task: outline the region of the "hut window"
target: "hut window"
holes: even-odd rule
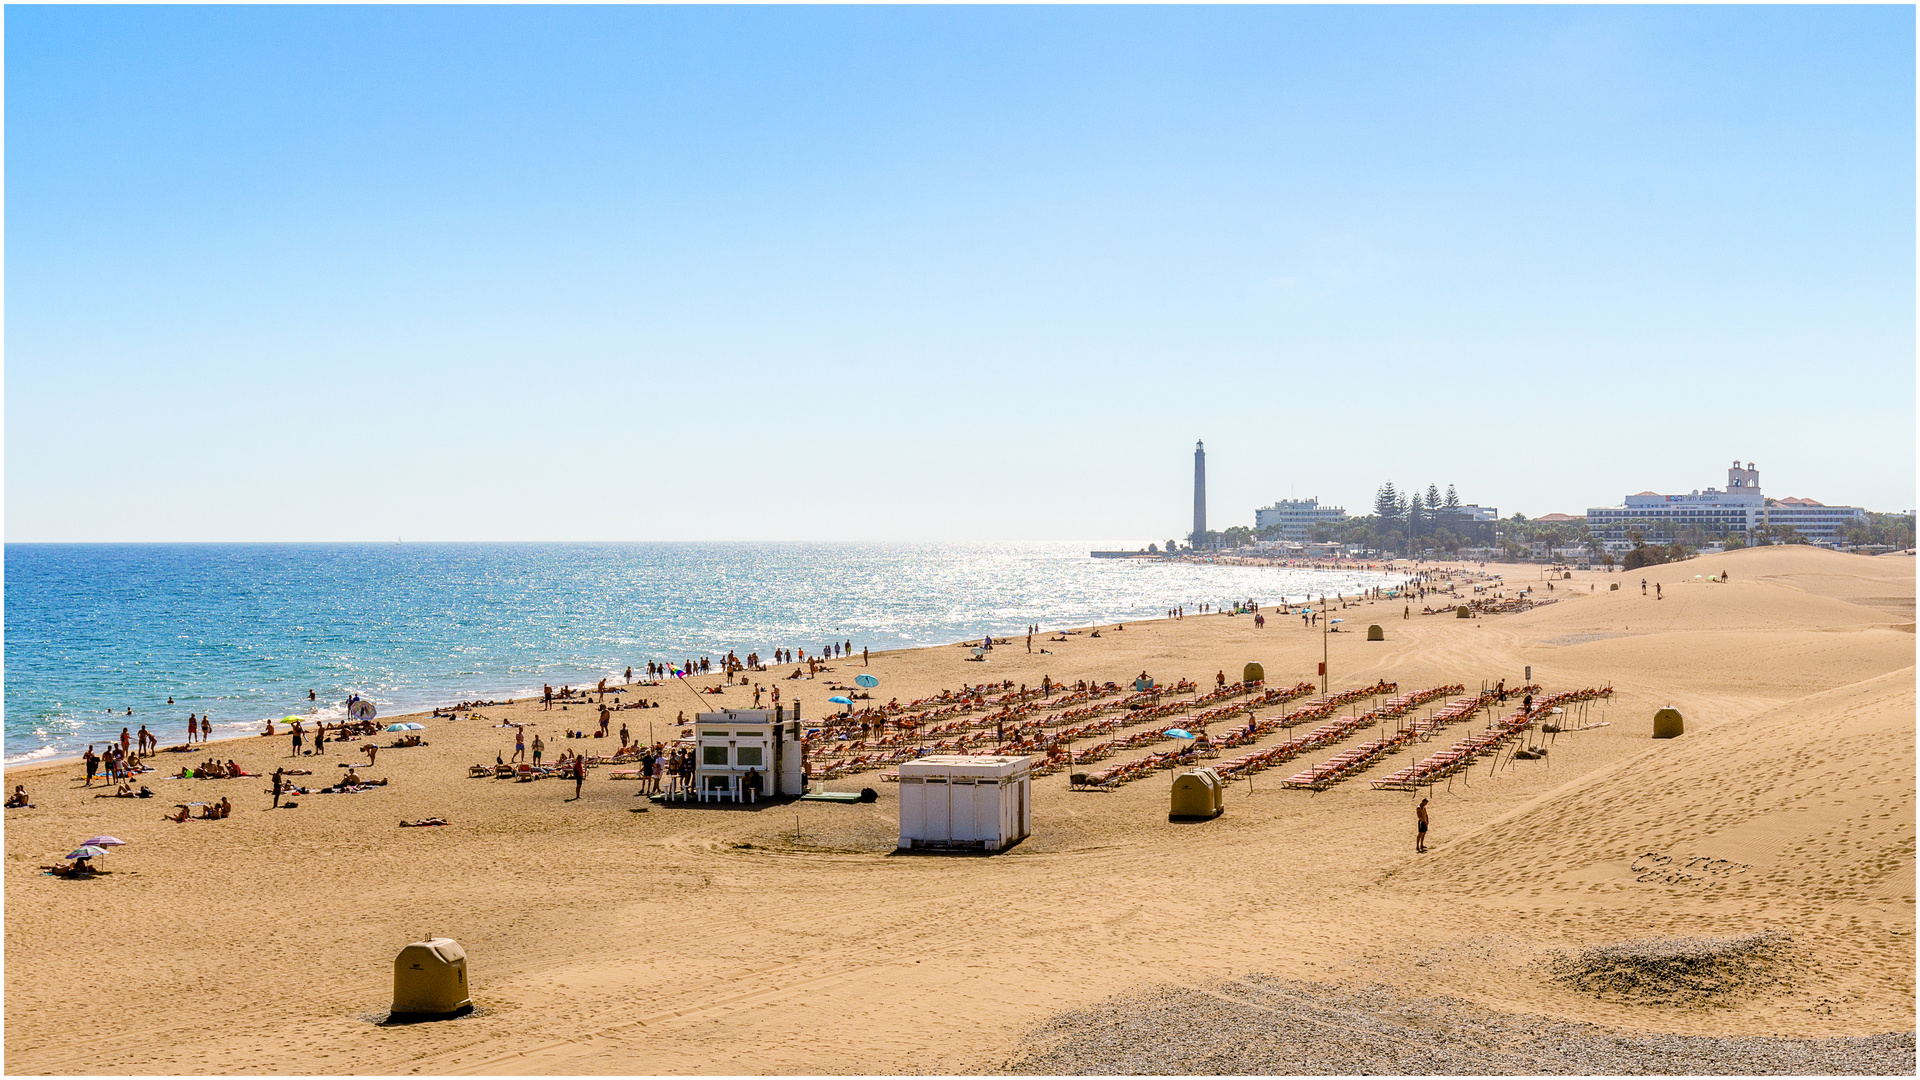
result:
[[[737,750],[737,764],[744,766],[759,766],[763,764],[762,753],[762,748],[757,746],[739,746]]]
[[[728,765],[728,748],[723,745],[711,745],[703,747],[702,761],[703,765],[720,766]]]

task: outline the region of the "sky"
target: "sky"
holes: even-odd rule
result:
[[[1730,460],[1755,461],[1766,492],[1895,512],[1915,506],[1915,13],[1913,7],[666,7],[7,7],[5,11],[5,536],[8,541],[591,540],[1091,540],[1137,547],[1190,529],[1192,446],[1207,442],[1210,526],[1246,524],[1273,499],[1312,496],[1365,513],[1379,484],[1456,486],[1463,500],[1532,516],[1723,484]]]

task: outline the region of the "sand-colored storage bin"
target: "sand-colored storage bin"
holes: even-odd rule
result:
[[[1657,711],[1653,718],[1653,738],[1661,739],[1678,737],[1684,733],[1684,723],[1682,714],[1670,706]]]
[[[1471,618],[1471,611],[1468,605],[1461,605],[1456,608],[1456,617],[1463,619]]]
[[[1264,683],[1264,667],[1257,662],[1248,662],[1243,669],[1243,683]]]
[[[397,1017],[425,1017],[447,1015],[468,1009],[472,1007],[468,986],[466,956],[461,946],[452,939],[435,938],[406,945],[394,961],[394,994],[392,1013]]]
[[[1169,819],[1204,819],[1216,816],[1224,810],[1224,788],[1216,772],[1207,767],[1176,777],[1173,783]]]
[[[1370,624],[1367,630],[1366,641],[1384,641],[1385,637],[1383,627],[1379,624]]]

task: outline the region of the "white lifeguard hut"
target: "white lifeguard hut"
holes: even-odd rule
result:
[[[899,765],[900,822],[899,849],[972,850],[999,851],[1031,834],[1031,797],[1030,758],[1023,756],[930,755]]]
[[[804,734],[797,704],[791,709],[763,710],[747,709],[697,713],[694,719],[694,739],[696,746],[695,790],[699,801],[747,801],[746,780],[750,773],[757,773],[761,781],[760,797],[796,796],[805,793]]]

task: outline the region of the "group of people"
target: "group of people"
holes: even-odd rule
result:
[[[220,820],[229,816],[232,809],[231,801],[224,796],[217,802],[204,804],[197,820]],[[183,822],[193,817],[191,805],[178,804],[174,813],[161,815],[164,821]]]
[[[83,757],[86,774],[86,786],[91,787],[96,776],[104,772],[106,780],[110,783],[125,780],[140,772],[150,771],[151,767],[144,764],[140,754],[131,752],[124,746],[110,743],[103,752],[96,753],[93,746],[89,745]]]
[[[177,779],[195,778],[200,779],[226,779],[257,775],[245,772],[234,760],[230,759],[224,762],[211,758],[194,767],[184,766],[171,777]]]
[[[751,651],[743,658],[731,650],[716,663],[711,657],[684,660],[679,666],[653,661],[644,664],[645,681],[649,684],[672,677],[710,673],[717,666],[725,673],[730,685],[736,675],[750,671],[765,671],[770,664],[780,665],[793,664],[806,666],[814,672],[823,660],[852,657],[852,644],[849,639],[838,642],[829,642],[810,656],[808,650],[780,647],[772,649],[769,656],[764,658],[756,651]],[[861,653],[863,663],[870,663],[870,650],[863,646]],[[624,674],[630,684],[635,673],[630,666]]]

